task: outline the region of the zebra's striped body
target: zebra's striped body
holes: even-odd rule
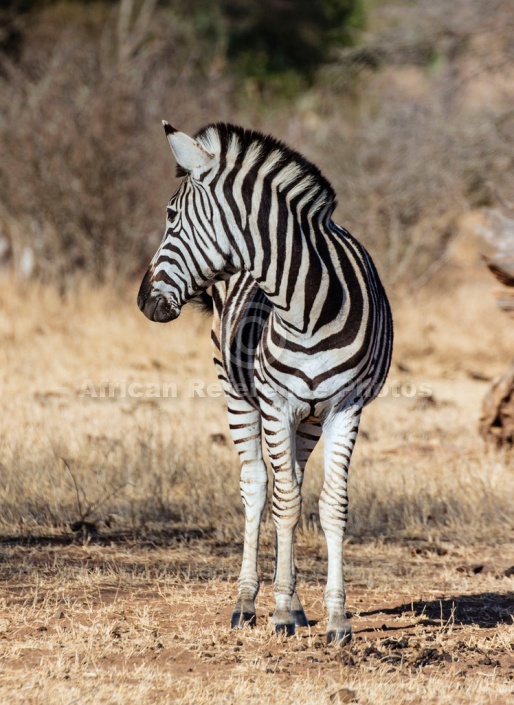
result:
[[[336,195],[319,170],[296,153],[271,138],[228,125],[207,126],[193,139],[165,125],[168,138],[185,178],[169,205],[166,233],[141,286],[138,304],[151,320],[168,321],[177,317],[183,304],[212,284],[216,311],[213,328],[214,359],[227,396],[231,433],[241,458],[241,489],[246,512],[245,547],[233,624],[255,620],[254,600],[258,590],[257,559],[259,526],[266,499],[267,475],[260,442],[263,434],[274,474],[273,514],[277,535],[277,557],[274,584],[276,607],[273,619],[277,629],[290,633],[306,619],[295,592],[293,536],[300,514],[303,469],[322,431],[325,439],[325,478],[320,500],[320,518],[328,546],[328,575],[325,598],[329,616],[327,634],[329,641],[345,642],[352,635],[345,611],[342,546],[347,514],[347,474],[362,408],[379,393],[389,366],[392,342],[392,323],[387,299],[369,255],[350,234],[331,220]]]

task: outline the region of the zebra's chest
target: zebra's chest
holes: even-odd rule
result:
[[[316,404],[333,406],[339,405],[352,394],[355,382],[366,383],[372,359],[367,353],[368,346],[364,345],[369,322],[363,319],[350,336],[342,325],[340,329],[321,330],[316,336],[294,335],[277,316],[270,301],[247,273],[239,273],[232,277],[219,303],[220,327],[220,351],[227,380],[235,391],[255,406],[259,406],[259,398],[275,397],[277,404],[302,409],[306,404],[312,410]]]

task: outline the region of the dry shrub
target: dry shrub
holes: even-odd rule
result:
[[[425,282],[444,259],[446,248],[456,231],[456,218],[470,207],[496,204],[510,192],[514,161],[514,143],[510,131],[513,82],[509,78],[512,56],[508,40],[511,23],[507,0],[497,0],[494,13],[485,2],[470,4],[460,0],[449,14],[444,3],[418,2],[415,11],[404,6],[373,12],[366,42],[319,74],[313,88],[288,99],[234,79],[222,41],[211,41],[198,28],[197,15],[182,2],[170,7],[148,0],[123,0],[111,10],[104,4],[83,8],[75,4],[51,7],[28,16],[22,53],[14,62],[3,58],[0,69],[0,229],[9,239],[18,268],[29,246],[37,275],[64,287],[79,269],[95,280],[122,279],[144,270],[161,237],[164,207],[173,189],[172,164],[159,122],[164,117],[190,133],[210,121],[225,120],[273,133],[320,165],[337,190],[340,203],[336,218],[369,246],[388,281]],[[379,72],[371,71],[361,54],[367,51],[379,56]],[[348,62],[364,69],[348,80]]]
[[[212,94],[221,102],[226,89],[224,82],[202,72],[209,59],[196,48],[189,27],[170,11],[156,15],[153,0],[142,2],[139,14],[131,15],[132,3],[124,0],[111,15],[102,5],[91,12],[85,7],[64,5],[38,13],[26,29],[25,49],[19,63],[4,61],[0,95],[0,142],[3,154],[0,169],[1,220],[18,260],[25,246],[34,248],[36,273],[43,279],[62,282],[64,275],[80,270],[100,281],[114,275],[123,277],[141,271],[160,240],[165,201],[171,194],[172,160],[156,158],[167,149],[159,121],[169,113],[180,124],[190,122],[193,95],[201,95],[207,113]],[[194,75],[194,90],[186,88]],[[194,119],[199,114],[195,104]]]
[[[501,204],[507,199],[513,188],[514,142],[511,128],[514,91],[511,39],[514,28],[510,3],[506,0],[468,2],[463,0],[453,3],[450,14],[444,2],[419,0],[414,6],[400,3],[380,8],[371,17],[373,29],[360,46],[340,52],[326,72],[326,79],[341,90],[355,92],[358,97],[358,129],[351,135],[345,135],[352,141],[352,169],[345,172],[342,192],[348,207],[349,222],[363,229],[365,238],[384,260],[389,278],[424,283],[443,260],[448,242],[457,234],[457,217],[470,208]]]

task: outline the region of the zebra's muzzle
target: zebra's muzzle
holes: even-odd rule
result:
[[[176,319],[180,313],[180,308],[171,303],[160,293],[155,293],[152,284],[151,270],[147,270],[142,282],[138,293],[137,302],[139,309],[152,321],[165,323]]]
[[[141,311],[152,321],[165,323],[176,319],[180,313],[180,309],[174,307],[164,298],[160,296],[155,297],[149,296],[146,298],[138,297],[138,305]]]

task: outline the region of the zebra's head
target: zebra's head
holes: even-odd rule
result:
[[[183,305],[216,281],[242,269],[248,271],[266,294],[276,295],[280,285],[282,268],[287,259],[304,260],[300,251],[304,240],[300,232],[304,227],[311,228],[313,223],[329,220],[335,206],[335,194],[330,184],[315,166],[298,153],[272,137],[236,126],[222,123],[207,125],[192,138],[163,122],[167,138],[178,165],[178,175],[185,177],[177,191],[168,204],[165,234],[141,285],[137,304],[149,319],[164,323],[177,318]],[[287,290],[280,307],[287,308]]]
[[[207,288],[215,281],[236,271],[231,262],[231,251],[214,194],[213,178],[219,167],[219,155],[210,151],[198,141],[170,126],[167,122],[163,121],[166,136],[178,165],[178,174],[185,177],[177,191],[170,200],[166,210],[166,225],[163,239],[143,279],[138,296],[138,306],[149,319],[158,322],[168,322],[178,317],[182,307],[186,302]]]

